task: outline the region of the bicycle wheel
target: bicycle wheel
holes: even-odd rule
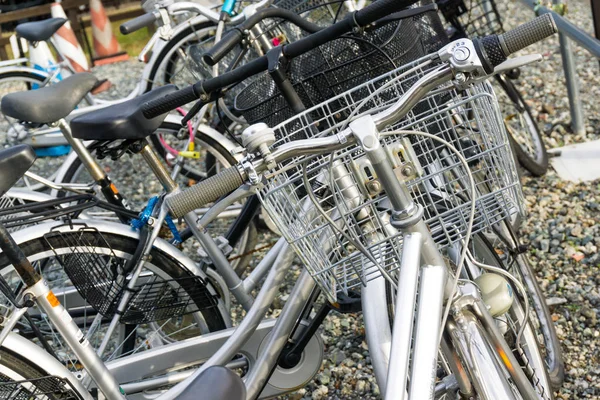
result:
[[[528,291],[528,286],[524,285],[526,289],[530,306],[529,318],[521,340],[521,349],[516,348],[516,343],[519,321],[523,321],[525,314],[524,300],[514,284],[509,281],[515,294],[512,308],[507,312],[505,320],[498,318],[497,323],[505,332],[504,338],[512,349],[515,356],[520,363],[520,367],[524,370],[541,400],[550,400],[554,398],[553,393],[554,383],[551,377],[556,373],[548,362],[548,347],[545,343],[541,343],[539,338],[546,336],[548,327],[555,335],[553,326],[549,327],[543,325],[540,321],[547,321],[544,317],[540,318],[533,297],[538,298],[545,303],[545,299],[540,291],[533,295]],[[498,254],[500,250],[494,247],[490,241],[483,235],[477,235],[472,241],[472,252],[477,261],[511,272],[520,282],[524,283],[520,274],[514,266],[501,259]]]
[[[530,308],[530,323],[534,330],[535,335],[538,339],[552,388],[557,390],[561,387],[565,377],[565,370],[560,341],[558,339],[552,318],[542,291],[538,284],[532,266],[525,254],[511,254],[504,243],[493,235],[491,240],[486,237],[481,237],[487,248],[492,249],[491,254],[510,272],[523,284],[528,293]]]
[[[513,147],[520,165],[535,176],[541,176],[548,170],[548,158],[546,150],[539,128],[532,115],[531,110],[514,84],[509,78],[499,74],[495,76],[495,90],[504,120],[505,126],[509,135],[516,145]]]
[[[101,345],[121,294],[124,283],[116,287],[116,275],[131,277],[123,269],[136,250],[139,240],[136,234],[126,235],[121,233],[122,225],[76,221],[69,225],[62,225],[55,223],[41,225],[27,231],[22,231],[17,243],[25,255],[43,275],[56,295],[96,349]],[[165,244],[154,246],[138,280],[139,284],[127,309],[121,316],[119,326],[109,337],[102,359],[106,361],[141,351],[154,346],[227,328],[228,316],[209,281],[197,275],[183,265],[187,257]],[[51,347],[59,361],[72,370],[78,369],[77,359],[42,313],[33,308],[30,312],[30,318],[41,333],[41,338],[35,334],[35,329],[25,320],[19,326],[19,331],[24,336]],[[14,271],[4,256],[0,255],[0,268],[6,280],[18,290],[20,283]]]
[[[47,399],[51,400],[74,399],[84,398],[77,393],[73,387],[65,385],[65,381],[43,370],[32,361],[10,351],[0,347],[0,398],[5,399]]]
[[[104,159],[98,161],[109,175],[121,193],[127,200],[133,210],[142,209],[149,197],[162,191],[162,186],[154,177],[150,169],[138,155],[131,157],[122,157],[117,160]],[[195,170],[198,171],[202,168],[204,176],[212,175],[222,168],[232,165],[235,161],[233,157],[222,144],[199,131],[197,135],[198,150],[202,156],[196,162]],[[232,260],[232,264],[236,270],[244,270],[251,258],[250,253],[255,248],[257,241],[254,226],[249,226],[238,242],[233,244],[234,250],[229,256]],[[69,159],[69,165],[65,167],[64,173],[57,178],[57,183],[88,183],[93,181],[78,157],[73,157]],[[207,228],[213,237],[225,235],[234,220],[239,214],[243,204],[234,204],[211,223]],[[154,135],[150,136],[152,142],[160,135],[164,137],[177,137],[182,126],[172,123],[164,122]],[[96,210],[90,216],[97,218],[115,220],[114,214]],[[188,184],[187,180],[179,178],[179,183],[183,188]],[[92,143],[89,147],[92,154],[96,152]],[[155,147],[158,153],[165,150],[161,147]],[[57,196],[65,196],[64,191]]]
[[[46,79],[46,75],[41,72],[37,73],[27,70],[15,70],[0,73],[0,101],[3,96],[9,93],[31,90],[41,86]],[[11,146],[19,143],[28,140],[31,136],[40,126],[30,125],[24,124],[13,118],[6,116],[0,110],[0,142],[7,146]],[[64,160],[63,156],[49,156],[44,158],[43,162],[37,161],[30,169],[30,171],[48,179],[53,179],[54,175]],[[43,188],[42,185],[24,176],[14,187],[26,187],[32,190],[39,190]],[[66,140],[63,145],[67,145]],[[65,148],[67,152],[69,148]]]
[[[538,337],[542,334],[539,323],[536,322],[535,311],[530,309],[530,317],[521,340],[520,351],[515,345],[519,324],[523,319],[525,306],[522,299],[517,295],[510,310],[503,316],[496,319],[498,326],[504,334],[503,338],[511,348],[517,360],[529,379],[540,400],[553,400],[553,391],[549,373],[549,366],[546,361],[545,347],[539,343]],[[475,235],[471,242],[470,249],[475,259],[481,263],[507,270],[507,266],[498,256],[495,249],[483,235]],[[390,284],[386,282],[387,301],[389,312],[389,328],[393,325],[395,298],[395,292]],[[482,271],[476,268],[467,272],[468,279],[474,279]],[[455,248],[449,252],[449,259],[457,260],[460,249]],[[374,352],[371,357],[389,357],[389,353]],[[487,352],[495,348],[489,342]],[[387,366],[387,360],[382,364]],[[517,293],[513,285],[513,292]],[[374,365],[379,364],[374,361]]]

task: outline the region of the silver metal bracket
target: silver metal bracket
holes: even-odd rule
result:
[[[353,134],[362,148],[367,153],[377,151],[381,146],[379,140],[379,133],[375,123],[371,115],[366,115],[351,122],[349,126]]]
[[[252,161],[254,158],[254,156],[250,154],[244,158],[236,165],[243,177],[244,175],[248,176],[248,181],[253,185],[258,185],[261,181],[260,177],[256,171],[253,165]]]
[[[441,49],[437,53],[441,60],[441,61],[449,63],[454,71],[457,72],[469,73],[475,76],[479,76],[486,75],[481,62],[477,54],[474,46],[471,40],[465,38],[453,41]]]
[[[393,227],[399,230],[404,230],[409,228],[415,225],[422,219],[424,212],[422,205],[416,203],[416,207],[414,207],[410,210],[400,213],[394,211],[391,218],[390,222]]]

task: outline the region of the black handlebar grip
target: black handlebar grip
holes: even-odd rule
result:
[[[545,14],[500,35],[491,35],[481,38],[477,38],[473,40],[473,44],[481,61],[485,72],[489,74],[493,72],[495,67],[506,61],[507,57],[517,51],[529,46],[554,34],[558,31],[553,18],[550,14]]]
[[[124,35],[126,35],[136,31],[142,28],[150,25],[154,23],[160,16],[160,14],[152,12],[150,13],[144,14],[126,22],[120,25],[120,32]]]
[[[199,182],[193,186],[173,195],[168,196],[165,201],[172,216],[179,218],[184,216],[188,213],[215,201],[221,197],[228,194],[241,186],[245,182],[236,166],[232,166],[214,175]]]
[[[417,3],[418,0],[379,0],[356,12],[354,16],[356,23],[362,27],[374,22],[379,19],[408,7],[413,4]]]
[[[241,31],[237,29],[232,29],[234,30],[229,31],[225,36],[205,53],[201,56],[207,65],[212,66],[217,63],[237,45],[242,41],[243,35]]]
[[[544,39],[558,32],[556,24],[551,14],[548,13],[540,16],[503,34],[499,35],[499,40],[501,45],[507,56]]]
[[[190,86],[173,92],[161,98],[155,99],[142,105],[142,113],[146,119],[151,119],[163,114],[170,112],[176,108],[192,102],[198,99],[193,86]]]

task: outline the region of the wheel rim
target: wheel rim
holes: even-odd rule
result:
[[[508,133],[512,136],[516,143],[528,157],[538,164],[544,163],[544,146],[541,140],[538,127],[520,96],[515,96],[517,100],[517,104],[512,100],[503,86],[496,83],[494,86],[501,112],[504,118],[504,123]]]

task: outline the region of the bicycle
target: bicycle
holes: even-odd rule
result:
[[[192,211],[199,202],[205,204],[239,187],[247,178],[254,177],[254,172],[275,171],[267,175],[266,187],[260,189],[263,201],[268,208],[270,200],[277,202],[276,197],[269,199],[269,191],[276,192],[287,188],[293,190],[304,187],[304,191],[300,197],[292,198],[296,203],[304,198],[303,204],[318,204],[321,209],[330,209],[332,205],[337,205],[336,209],[346,217],[355,214],[353,209],[340,208],[337,203],[346,204],[345,192],[343,189],[348,189],[347,185],[339,188],[336,195],[321,197],[328,191],[318,190],[327,186],[327,179],[323,179],[320,174],[312,175],[311,170],[302,172],[302,165],[306,159],[296,159],[296,163],[283,162],[287,159],[304,155],[317,155],[331,152],[333,149],[342,151],[342,154],[352,156],[356,151],[351,151],[345,153],[341,150],[362,141],[362,148],[369,152],[385,151],[374,144],[379,142],[378,139],[372,140],[368,128],[375,125],[373,120],[378,122],[377,125],[382,125],[399,121],[421,100],[425,99],[429,95],[429,91],[442,85],[442,87],[429,96],[435,96],[449,90],[451,93],[453,89],[449,89],[443,85],[449,84],[453,78],[453,69],[465,75],[458,75],[460,77],[457,83],[462,90],[453,92],[457,95],[468,87],[473,93],[486,93],[486,85],[476,81],[493,71],[483,69],[483,64],[478,64],[475,46],[480,46],[479,49],[499,50],[498,48],[489,48],[497,44],[494,41],[495,37],[470,45],[470,40],[452,44],[461,48],[461,44],[470,50],[470,58],[475,64],[466,63],[464,58],[459,58],[460,52],[455,59],[453,54],[450,52],[451,46],[445,48],[435,56],[419,60],[417,63],[409,66],[407,71],[417,72],[413,84],[405,92],[401,85],[390,85],[392,93],[401,94],[398,101],[394,103],[394,97],[384,97],[385,101],[377,104],[384,110],[373,116],[370,122],[368,116],[352,121],[349,129],[338,129],[335,134],[319,138],[292,141],[290,143],[283,143],[280,146],[275,146],[276,149],[273,153],[262,154],[254,160],[248,159],[237,166],[222,171],[214,177],[209,178],[190,189],[167,197],[166,204],[175,216],[180,216]],[[483,388],[492,388],[506,397],[492,397],[491,398],[513,398],[516,397],[508,383],[506,372],[496,359],[488,342],[490,337],[502,349],[505,362],[511,362],[511,365],[520,365],[518,360],[507,347],[504,337],[498,330],[495,323],[488,314],[488,309],[477,296],[479,292],[476,290],[468,290],[475,287],[468,283],[461,285],[462,295],[454,303],[456,305],[460,299],[472,300],[471,304],[462,304],[465,307],[454,313],[448,326],[452,329],[452,324],[461,324],[461,316],[463,321],[472,321],[470,326],[474,328],[470,333],[474,335],[472,340],[478,340],[482,353],[490,356],[481,360],[491,369],[485,370],[490,374],[470,374],[468,376],[458,374],[460,371],[471,371],[472,365],[467,365],[467,369],[454,369],[459,372],[454,376],[463,392],[477,390],[477,394],[484,395]],[[427,365],[421,369],[419,365],[412,365],[410,394],[416,398],[432,397],[433,379],[435,375],[431,369],[432,365],[435,365],[438,347],[438,334],[441,330],[439,321],[442,315],[441,293],[443,292],[445,260],[440,259],[437,247],[434,244],[433,240],[424,241],[422,245],[429,250],[422,253],[428,260],[438,261],[438,267],[427,268],[428,272],[422,274],[422,285],[420,291],[424,291],[427,288],[433,289],[431,298],[423,295],[419,299],[424,298],[432,300],[439,299],[439,306],[427,309],[428,315],[418,312],[417,323],[420,327],[434,328],[427,335],[417,337],[417,345],[423,343],[418,354],[411,358],[417,364],[424,361]],[[294,328],[298,316],[301,315],[315,284],[305,271],[299,279],[291,297],[296,300],[287,304],[274,326],[272,334],[262,346],[269,351],[262,351],[246,378],[247,396],[253,398],[259,394],[277,362],[277,358],[272,356],[280,353]],[[269,271],[268,284],[262,286],[259,296],[264,295],[267,301],[267,305],[265,306],[263,296],[259,303],[258,298],[248,315],[238,330],[230,336],[225,346],[221,346],[216,356],[193,374],[187,382],[199,382],[193,378],[197,378],[215,362],[226,363],[235,355],[252,332],[245,328],[253,327],[256,328],[260,319],[260,308],[263,310],[268,305],[268,293],[274,291],[271,285],[280,272],[279,267],[286,258],[290,258],[289,253],[287,257],[282,256],[281,262]],[[398,4],[398,2],[381,1],[354,14],[354,19],[347,19],[333,26],[332,29],[326,28],[322,33],[311,36],[296,43],[284,46],[283,50],[289,56],[297,55],[329,40],[334,33],[352,30],[354,24],[353,20],[365,25],[386,15],[392,7],[408,5],[409,2]],[[356,249],[361,247],[359,241],[369,237],[371,232],[384,235],[383,243],[390,245],[392,250],[399,243],[396,241],[402,233],[392,233],[391,236],[387,236],[386,230],[369,230],[366,225],[358,225],[354,219],[353,229],[338,228],[336,223],[331,224],[323,222],[323,219],[315,219],[316,223],[321,225],[312,226],[317,229],[317,238],[324,232],[321,227],[334,232],[337,231],[336,226],[340,231],[355,232],[358,236],[351,241],[358,240],[353,245],[359,244],[355,247],[355,253],[359,255],[357,261],[364,259]],[[197,94],[203,85],[205,89],[207,86],[199,83],[196,88],[187,88],[166,97],[165,99],[156,99],[145,106],[146,116],[161,115],[166,108],[175,106],[185,101],[191,101],[199,97]],[[377,159],[370,157],[370,162],[389,196],[396,196],[392,194],[405,195],[404,199],[412,200],[402,181],[399,181],[388,162],[376,162]],[[518,208],[518,193],[513,190],[518,189],[518,184],[511,182],[511,179],[499,183],[508,184],[500,186],[504,189],[491,193],[486,199],[505,200],[513,199],[512,207],[502,208],[503,211],[494,215],[498,222],[505,217],[504,213],[515,213],[515,207]],[[402,268],[400,268],[400,274],[403,276],[406,274],[404,271],[419,270],[418,255],[420,253],[417,248],[421,246],[421,238],[416,234],[412,238],[406,237],[404,241],[407,246],[415,251],[404,251],[403,254]],[[110,374],[102,374],[103,379],[99,379],[102,365],[94,362],[94,369],[88,369],[91,375],[95,377],[100,390],[110,398],[123,398],[116,382],[110,379]],[[516,39],[526,39],[525,45],[555,32],[555,28],[548,19],[538,19],[532,27],[543,27],[543,33],[540,30],[534,30],[536,37],[529,37],[525,35],[519,35],[520,31],[511,32],[513,36],[506,35],[507,40],[510,36],[511,50],[518,50],[519,46],[512,47],[515,43],[511,40]],[[508,373],[513,378],[516,389],[528,398],[538,398],[528,378],[519,368],[508,368]],[[371,256],[366,256],[366,263],[348,264],[348,266],[356,265],[367,270],[358,272],[357,276],[364,276],[363,272],[371,271],[378,264],[377,260],[385,254],[381,250],[373,250],[372,243],[367,243],[365,246],[369,247]],[[319,271],[313,270],[315,277],[319,281],[319,285],[326,294],[336,297],[337,289],[332,290],[330,278],[332,277],[331,273],[338,270],[329,269]],[[420,235],[427,237],[431,234],[421,219],[421,213],[414,215],[410,213],[397,213],[398,221],[406,222],[405,228],[414,224],[419,224]],[[448,121],[454,121],[465,130],[470,124],[461,125],[460,116],[465,122],[466,113],[460,114],[460,104],[449,103],[449,108],[445,110],[451,112],[446,114]],[[459,197],[455,198],[456,204],[462,204],[462,209],[476,210],[475,190],[470,191],[473,197],[470,201],[467,191],[463,189],[461,193],[460,188],[456,188],[466,199]],[[238,74],[250,74],[258,72],[266,67],[264,58],[239,68]],[[457,243],[465,236],[468,238],[474,222],[473,216],[476,213],[471,211],[469,227],[465,233],[464,226],[458,228],[459,232],[449,238],[451,242]],[[407,366],[410,346],[410,340],[408,342],[399,341],[396,337],[392,346],[393,355],[405,349]],[[178,351],[177,354],[172,353],[176,349],[182,349],[184,346],[192,345],[191,342],[185,344],[168,345],[155,350],[163,354],[172,354],[174,357],[184,355]],[[39,296],[35,297],[50,313],[55,313],[61,309],[52,309],[52,306],[44,300],[48,292],[40,285],[34,289],[40,288]],[[277,178],[289,179],[286,173],[295,169],[300,175],[296,174],[295,179],[299,186],[281,186]],[[493,135],[500,131],[502,137],[501,125],[497,123],[499,118],[492,115],[497,115],[497,112],[490,114],[493,117],[484,120],[490,123],[489,132]],[[393,366],[390,367],[390,376],[400,376],[401,379],[395,379],[394,384],[404,385],[406,376],[409,376]],[[366,206],[358,208],[374,216],[379,215],[379,211],[374,208],[376,203],[368,196]],[[293,230],[287,231],[283,229],[284,235],[292,242],[292,246],[299,246],[303,238],[295,237]],[[165,398],[171,398],[179,394],[190,394],[180,385],[168,391]],[[468,153],[467,157],[472,162],[476,161],[486,164],[485,154],[491,155],[491,153],[479,154]],[[451,343],[461,352],[460,356],[469,360],[473,354],[469,351],[464,351],[460,341]],[[292,226],[280,221],[290,217],[290,214],[273,212],[271,215],[279,218],[281,228]],[[322,250],[323,246],[321,241],[316,248],[314,246],[305,249],[310,250],[300,254],[301,257],[310,257],[311,251]],[[500,138],[500,145],[497,150],[506,156],[507,141]],[[458,171],[462,173],[464,167],[468,172],[468,162],[453,162],[453,165],[461,168]],[[314,189],[322,199],[326,201],[310,200],[306,196],[310,196]],[[484,101],[485,98],[493,100],[493,97],[484,95],[475,99],[464,99],[467,102]],[[129,364],[129,371],[135,374],[144,372],[140,362],[138,365],[140,368],[131,368],[132,364]],[[506,167],[503,171],[514,171],[514,165],[511,167],[511,159],[505,157]],[[398,306],[405,305],[405,309],[414,309],[414,302],[407,301],[405,304],[398,300]],[[397,394],[404,393],[404,390],[393,390],[391,379],[388,383],[388,390]],[[318,258],[325,263],[326,267],[331,261],[329,254]],[[408,324],[397,324],[400,329],[406,327],[411,330],[412,314]],[[436,68],[431,62],[438,57],[444,61]],[[82,353],[85,351],[77,340],[72,340],[74,347],[80,349]],[[397,210],[400,202],[399,197],[390,200]],[[152,350],[138,355],[138,362],[142,356],[151,357]],[[477,317],[483,320],[485,331],[477,325]],[[56,315],[51,314],[57,324],[65,324]],[[123,375],[126,361],[115,367],[115,371],[120,367]],[[166,381],[157,378],[153,382],[155,385],[164,384]],[[456,357],[448,357],[447,361],[452,364],[458,362]],[[74,330],[72,334],[65,331],[65,335],[75,338],[78,330]],[[311,133],[311,129],[301,125],[303,133]],[[155,359],[163,366],[171,360]],[[346,276],[340,276],[342,282],[352,283]],[[403,313],[397,313],[397,321],[400,321],[398,318],[409,317]],[[486,226],[487,220],[478,222],[481,229]],[[376,331],[380,326],[368,325],[367,328]],[[342,257],[333,261],[344,261],[345,253],[338,253]],[[451,331],[460,338],[461,332],[460,329]],[[366,109],[373,109],[373,103],[369,104],[365,101]],[[473,71],[477,72],[478,77],[470,81]],[[318,168],[314,172],[320,171],[323,164],[312,164]],[[394,272],[383,269],[379,271],[382,274],[374,277],[385,275],[386,272]],[[456,385],[444,386],[443,390],[456,388]],[[287,129],[284,123],[277,127],[277,130]],[[393,139],[394,135],[399,135],[399,133],[390,133],[387,138]],[[307,182],[309,179],[318,182],[315,186]],[[26,268],[20,268],[25,277],[28,273]],[[427,70],[419,70],[419,62],[426,64],[422,68]],[[309,268],[317,268],[318,264],[307,264]],[[465,258],[466,250],[461,250],[461,258]],[[418,329],[420,333],[427,333],[427,329]],[[477,202],[486,209],[486,202]],[[123,390],[132,390],[134,383]],[[415,216],[411,222],[406,220],[407,217]],[[466,310],[469,309],[478,313],[474,315]],[[401,360],[402,357],[392,357],[392,360]],[[416,275],[413,287],[416,293]],[[394,189],[400,188],[400,190],[389,190],[390,184]],[[144,383],[137,384],[136,388],[140,388]],[[367,235],[361,237],[359,234],[367,232]],[[338,179],[329,174],[329,179]],[[312,211],[319,213],[317,206]],[[408,282],[402,277],[399,282]],[[24,259],[16,256],[15,261]],[[493,61],[499,64],[503,59]],[[253,179],[253,185],[260,183]],[[419,207],[414,207],[412,211],[419,210]],[[401,261],[396,258],[394,265]],[[194,384],[187,386],[193,390]],[[305,183],[301,186],[299,178]],[[264,152],[264,148],[259,148],[260,152]],[[166,214],[166,208],[160,214]],[[459,270],[463,261],[459,261]],[[348,278],[354,278],[354,272]],[[226,79],[233,79],[233,76],[226,77]],[[82,386],[75,386],[78,391]],[[386,294],[380,291],[379,296]],[[291,124],[299,121],[291,120]],[[410,124],[402,128],[410,128]],[[315,159],[323,161],[323,157]],[[374,194],[376,200],[379,193]],[[307,122],[313,126],[313,121]],[[283,170],[273,169],[283,167]],[[178,376],[181,379],[185,373]],[[422,385],[417,385],[416,382],[423,383]],[[402,77],[401,73],[395,77]],[[251,149],[252,153],[258,149]],[[388,160],[387,155],[382,158]],[[374,357],[381,357],[373,353]],[[399,82],[393,79],[390,82]],[[440,310],[432,313],[431,310]],[[93,361],[94,357],[88,354]],[[355,139],[353,131],[357,134]],[[452,161],[446,157],[447,162]],[[453,226],[453,224],[440,226]],[[351,261],[352,257],[345,259]],[[296,326],[297,330],[302,324]],[[456,111],[458,115],[451,113]],[[474,186],[471,178],[471,186]],[[341,178],[338,183],[344,181]],[[336,275],[332,281],[336,281]],[[418,310],[424,310],[422,306]],[[406,144],[407,148],[412,145]],[[256,353],[245,353],[245,354],[256,354]],[[311,110],[307,110],[307,115]],[[466,245],[461,248],[466,249]],[[189,359],[190,355],[184,359]],[[537,371],[542,375],[542,371]],[[475,389],[471,383],[475,384]],[[527,26],[531,29],[532,25]],[[360,279],[354,281],[360,282]],[[384,380],[381,385],[384,386]]]

